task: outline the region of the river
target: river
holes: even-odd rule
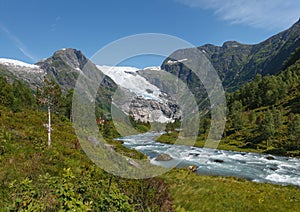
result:
[[[190,165],[197,165],[197,173],[204,175],[233,176],[247,179],[256,182],[264,182],[285,185],[296,185],[300,186],[300,159],[287,157],[265,155],[263,154],[229,151],[214,149],[210,149],[179,145],[172,145],[156,142],[155,139],[162,134],[160,133],[150,133],[139,134],[116,139],[124,141],[123,145],[129,148],[137,150],[148,156],[152,164],[163,166],[167,168],[173,167],[175,163],[177,167],[182,167]],[[155,159],[160,153],[165,153],[171,156],[173,159],[169,161],[156,161]]]

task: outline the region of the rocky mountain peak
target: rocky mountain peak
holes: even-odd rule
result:
[[[75,83],[79,74],[83,72],[84,67],[89,61],[84,55],[81,51],[75,49],[69,48],[65,48],[55,52],[52,56],[37,63],[36,64],[47,73],[47,75],[53,76],[62,87],[64,91],[74,88]],[[96,66],[92,67],[96,69]]]
[[[62,65],[66,65],[73,69],[83,69],[84,65],[86,64],[88,60],[80,50],[78,50],[70,48],[65,48],[55,52],[51,57],[43,61],[37,63],[37,65],[42,66],[42,67],[46,65],[44,64],[51,65],[55,65],[53,66]]]
[[[235,48],[240,46],[243,45],[236,41],[227,41],[225,42],[224,42],[222,47],[225,48]]]

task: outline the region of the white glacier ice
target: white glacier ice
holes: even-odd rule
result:
[[[161,100],[160,96],[161,92],[159,88],[152,84],[143,77],[141,76],[136,72],[140,70],[140,69],[132,67],[107,66],[97,66],[98,69],[102,71],[105,75],[109,76],[114,82],[120,86],[129,90],[139,96],[141,96],[146,99],[152,99]]]

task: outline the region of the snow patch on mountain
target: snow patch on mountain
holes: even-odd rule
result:
[[[14,75],[18,79],[23,81],[27,83],[32,89],[36,89],[36,86],[42,85],[44,77],[46,73],[40,66],[26,63],[24,62],[12,59],[0,58],[0,65],[1,65],[5,66],[8,72]]]
[[[144,68],[144,70],[148,70],[159,71],[161,70],[161,67],[159,66],[152,66]]]
[[[30,64],[20,61],[12,59],[2,58],[0,58],[0,64],[2,64],[8,66],[23,67],[35,69],[39,69],[39,66],[31,64]]]
[[[168,60],[167,63],[170,64],[174,64],[183,62],[189,60],[186,58],[179,60]]]

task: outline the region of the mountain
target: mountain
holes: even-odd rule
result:
[[[15,79],[22,80],[31,87],[34,91],[43,85],[44,77],[54,78],[65,93],[74,88],[80,74],[90,79],[87,84],[98,82],[96,77],[104,78],[98,89],[96,100],[97,104],[107,115],[111,112],[111,102],[126,114],[133,116],[135,120],[139,120],[145,122],[152,122],[157,121],[163,123],[173,121],[181,116],[180,110],[175,101],[169,96],[154,85],[153,85],[140,75],[137,68],[123,67],[97,66],[87,59],[81,51],[74,49],[69,48],[56,51],[51,57],[42,60],[34,65],[15,60],[0,58],[0,73],[10,79]],[[123,100],[119,98],[114,94],[117,89],[118,85],[123,96]],[[154,70],[158,71],[159,67],[150,67],[146,70]],[[89,91],[85,90],[86,96],[90,96]],[[91,85],[82,85],[86,89]],[[112,101],[113,96],[115,101]]]
[[[84,74],[89,71],[83,69],[92,69],[97,70],[96,66],[89,61],[84,55],[81,51],[74,49],[68,48],[66,49],[62,49],[57,51],[50,57],[35,64],[46,72],[48,76],[54,77],[61,86],[63,90],[68,90],[74,88],[77,79],[80,74]],[[104,77],[102,84],[99,86],[106,86],[110,88],[116,88],[116,84],[108,77]]]
[[[1,74],[11,80],[16,79],[20,80],[24,82],[35,92],[37,88],[43,86],[44,77],[53,78],[60,86],[63,92],[65,93],[74,88],[79,75],[82,74],[87,74],[94,71],[99,71],[96,66],[92,63],[84,56],[82,52],[71,48],[57,50],[52,56],[39,62],[35,64],[28,64],[20,61],[2,58],[0,61]],[[105,113],[109,113],[110,109],[111,97],[113,93],[117,86],[111,79],[100,72],[98,76],[103,76],[103,80],[99,86],[98,91],[98,105]]]
[[[16,60],[8,59],[4,58],[0,58],[0,67],[2,67],[1,74],[24,81],[26,83],[31,87],[35,89],[43,84],[43,80],[45,76],[49,77],[53,77],[58,83],[61,87],[63,91],[66,91],[74,88],[77,79],[80,73],[84,73],[83,69],[88,67],[90,69],[97,69],[95,65],[90,62],[83,54],[82,52],[71,48],[63,49],[57,51],[50,57],[34,64],[29,64]],[[104,77],[103,82],[105,85],[112,88],[116,86],[112,80],[108,77]]]
[[[226,90],[234,90],[236,89],[246,82],[254,78],[255,74],[268,75],[277,74],[283,69],[284,63],[289,57],[300,45],[300,18],[292,27],[278,34],[273,36],[258,44],[250,45],[242,44],[236,41],[230,41],[226,42],[221,46],[216,46],[208,44],[196,48],[208,58],[219,75]],[[181,62],[175,63],[172,58],[178,58],[178,55],[183,55],[182,59],[188,59],[192,57],[193,49],[182,49],[174,52],[165,60],[161,66],[162,69],[180,76],[183,81],[187,82],[191,81],[187,76],[190,70],[186,67],[184,68]],[[192,74],[192,78],[197,76]],[[190,88],[194,87],[192,84]]]

